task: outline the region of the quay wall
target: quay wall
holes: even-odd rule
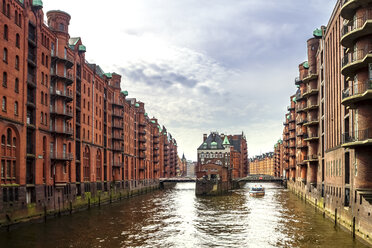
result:
[[[9,229],[13,226],[32,221],[47,221],[48,218],[59,216],[85,210],[91,207],[107,204],[154,191],[160,189],[160,184],[158,180],[142,180],[136,181],[125,182],[121,181],[113,183],[107,182],[103,182],[104,187],[101,187],[100,183],[89,183],[89,187],[87,184],[82,188],[89,188],[90,192],[73,193],[67,194],[60,198],[59,196],[46,198],[44,201],[38,201],[37,203],[25,204],[20,204],[5,206],[0,210],[0,229]],[[70,188],[75,189],[77,186],[72,184]],[[22,191],[21,186],[19,191]]]
[[[372,246],[372,241],[371,237],[372,233],[372,227],[369,222],[368,218],[370,214],[366,208],[363,208],[362,204],[352,202],[349,207],[342,206],[342,202],[335,199],[326,193],[322,198],[321,185],[307,187],[300,182],[294,182],[290,180],[287,183],[287,188],[298,197],[306,203],[308,203],[315,207],[325,217],[334,222],[336,227],[338,226],[345,230],[349,231],[352,236],[371,246]],[[366,213],[367,217],[362,216]]]

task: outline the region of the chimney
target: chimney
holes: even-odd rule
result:
[[[224,140],[225,136],[222,132],[221,135],[221,139]]]
[[[205,142],[207,138],[207,134],[203,134],[203,142]]]

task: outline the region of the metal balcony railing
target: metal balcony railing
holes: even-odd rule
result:
[[[347,24],[343,26],[341,33],[341,36],[343,36],[355,30],[356,29],[363,27],[363,26],[366,22],[367,21],[372,19],[372,13],[371,11],[367,11],[364,15],[357,18],[351,21]]]
[[[342,67],[344,67],[350,63],[352,63],[356,61],[361,60],[368,54],[370,54],[372,49],[372,45],[368,45],[370,46],[367,46],[363,49],[359,49],[351,53],[346,54],[342,59]]]
[[[342,91],[342,99],[344,99],[348,97],[361,94],[367,91],[368,90],[372,90],[372,80],[369,80],[369,81],[362,83],[357,83],[352,86],[347,88]]]
[[[370,129],[359,130],[352,132],[347,132],[342,135],[342,140],[343,144],[348,143],[354,142],[363,141],[367,140],[372,139],[372,128],[368,128]]]
[[[60,152],[62,153],[54,152],[50,152],[50,158],[53,160],[73,160],[73,154],[71,153],[66,153]]]

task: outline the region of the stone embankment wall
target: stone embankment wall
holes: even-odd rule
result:
[[[196,195],[207,195],[211,196],[225,194],[230,190],[234,189],[239,188],[239,184],[238,183],[234,181],[230,181],[224,182],[220,180],[214,179],[198,179],[197,178],[195,191]]]
[[[79,211],[85,210],[89,208],[127,199],[131,197],[151,192],[160,188],[160,185],[158,181],[154,181],[149,183],[126,188],[118,187],[114,184],[106,191],[99,190],[91,192],[86,192],[68,201],[61,201],[53,206],[42,204],[28,204],[23,208],[8,209],[0,214],[0,229],[6,228],[9,230],[12,226],[23,223],[33,221],[47,221],[48,218],[69,214]]]
[[[364,208],[359,211],[359,206],[356,205],[359,203],[353,203],[348,207],[340,207],[337,201],[333,202],[333,200],[325,194],[325,198],[321,196],[321,188],[318,184],[317,188],[313,187],[310,191],[305,187],[300,186],[294,182],[288,180],[287,187],[290,191],[294,193],[301,199],[307,203],[312,205],[323,214],[323,216],[328,218],[332,221],[338,226],[350,232],[353,237],[358,239],[372,247],[372,226],[366,224],[366,219],[362,216],[357,214],[353,214],[354,211],[357,210],[356,212],[364,212]]]

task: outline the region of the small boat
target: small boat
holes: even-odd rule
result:
[[[265,194],[265,190],[262,186],[258,187],[254,186],[256,187],[252,187],[249,192],[250,196],[264,196]]]

